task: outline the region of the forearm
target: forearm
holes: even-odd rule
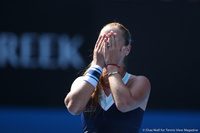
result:
[[[130,84],[124,85],[121,75],[116,73],[116,74],[109,76],[109,82],[111,90],[113,96],[117,107],[121,112],[126,112],[135,109],[139,107],[145,102],[147,101],[150,93],[150,83],[148,79],[146,77],[142,76],[138,76],[133,79],[135,80],[128,83]],[[114,71],[117,71],[115,70],[111,69]]]
[[[70,93],[68,94],[66,98],[65,103],[69,111],[73,114],[79,114],[83,111],[89,100],[97,85],[101,74],[103,70],[102,69],[99,65],[92,65],[88,71],[87,71],[86,75],[75,80],[73,84],[72,85]]]
[[[112,94],[116,105],[119,110],[123,112],[124,111],[126,107],[128,107],[129,102],[132,97],[132,95],[130,91],[124,84],[122,80],[122,76],[121,78],[120,74],[113,74],[115,75],[111,75],[109,78],[109,82]]]
[[[126,102],[127,97],[130,97],[130,93],[131,94],[127,87],[124,84],[122,80],[122,78],[120,74],[121,73],[117,73],[115,72],[120,72],[120,68],[119,70],[116,66],[109,65],[108,67],[107,65],[108,76],[109,76],[108,78],[110,87],[115,103],[117,107],[121,107],[119,106],[123,105],[124,102]],[[113,73],[115,74],[112,74]]]
[[[95,89],[94,86],[87,82],[82,79],[84,78],[79,78],[75,80],[71,87],[71,91],[68,94],[65,99],[65,104],[68,109],[70,113],[74,114],[74,115],[82,113],[90,98]]]

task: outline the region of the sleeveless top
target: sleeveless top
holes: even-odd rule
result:
[[[89,113],[91,112],[87,110],[82,113],[81,116],[81,120],[83,129],[83,133],[138,133],[142,122],[144,111],[144,110],[139,107],[136,109],[124,113],[118,110],[115,104],[114,105],[114,100],[111,93],[108,97],[107,97],[104,92],[102,92],[98,109],[100,109],[100,110],[97,114],[96,112],[91,116]],[[128,73],[126,73],[124,77],[122,79],[125,85],[127,83],[131,75]]]

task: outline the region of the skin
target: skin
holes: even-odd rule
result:
[[[123,68],[123,63],[124,57],[130,53],[131,48],[130,44],[125,47],[125,41],[123,37],[122,32],[118,27],[114,26],[105,26],[101,31],[98,39],[94,48],[93,61],[92,65],[99,65],[104,69],[102,74],[103,78],[103,89],[106,95],[108,96],[112,93],[117,109],[122,112],[127,112],[135,109],[139,107],[145,110],[149,96],[150,92],[150,83],[148,79],[144,76],[139,76],[131,75],[130,79],[125,86],[122,79],[126,72]],[[64,101],[70,113],[75,115],[80,114],[83,112],[91,96],[95,89],[91,84],[83,80],[81,76],[72,83],[71,90],[66,97]],[[110,65],[106,67],[106,64],[116,64],[120,66],[120,68]],[[119,72],[119,73],[112,75],[108,77],[108,73],[112,73],[113,72]]]

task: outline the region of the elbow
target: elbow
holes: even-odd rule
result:
[[[81,111],[75,107],[68,105],[70,106],[67,106],[68,111],[73,115],[79,115],[83,112]]]
[[[132,110],[137,108],[138,107],[134,106],[134,103],[130,101],[124,101],[122,102],[121,102],[117,104],[116,105],[117,109],[121,112],[124,113]]]
[[[128,111],[127,110],[125,106],[124,105],[120,105],[120,107],[118,104],[117,108],[120,112],[124,113]]]
[[[65,98],[64,102],[69,112],[73,115],[79,115],[84,111],[82,111],[76,106],[74,106],[76,105],[72,103],[74,102],[67,100],[69,99]]]
[[[128,103],[124,102],[123,102],[116,104],[117,109],[121,112],[124,113],[128,111]]]

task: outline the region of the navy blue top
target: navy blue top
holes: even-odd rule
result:
[[[142,122],[144,112],[145,111],[140,108],[124,113],[121,112],[117,109],[115,104],[114,104],[106,111],[105,112],[102,108],[100,112],[100,113],[90,116],[89,112],[84,112],[81,114],[81,118],[83,129],[83,133],[138,133]],[[98,104],[98,105],[100,108],[102,107]]]

